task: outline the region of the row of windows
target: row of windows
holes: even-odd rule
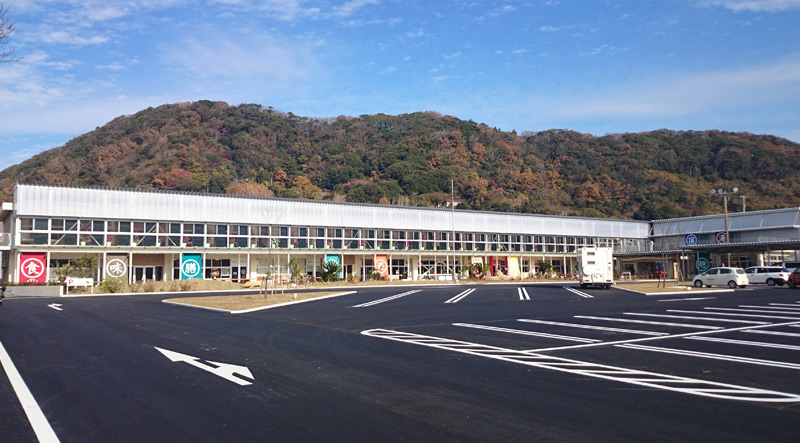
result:
[[[491,251],[506,252],[572,252],[579,246],[597,244],[601,246],[619,245],[622,241],[618,239],[512,234],[500,234],[372,229],[212,224],[157,222],[142,222],[68,219],[20,218],[21,244],[26,245],[185,247],[237,248],[324,249],[436,250]]]

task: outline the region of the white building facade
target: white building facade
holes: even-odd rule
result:
[[[246,280],[286,273],[289,262],[298,263],[306,275],[313,278],[320,274],[324,262],[338,263],[342,278],[357,280],[377,277],[394,280],[449,279],[475,264],[488,265],[490,274],[523,277],[536,271],[537,262],[550,261],[558,273],[571,275],[575,266],[575,249],[583,245],[613,246],[617,252],[646,251],[650,246],[651,223],[640,221],[504,213],[209,194],[129,189],[17,184],[13,203],[2,204],[0,249],[3,253],[2,274],[4,282],[55,282],[59,269],[86,256],[96,257],[98,266],[91,277],[99,281],[113,276],[131,282],[199,278]]]

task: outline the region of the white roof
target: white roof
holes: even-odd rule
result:
[[[310,200],[303,200],[133,189],[17,184],[15,191],[15,210],[20,217],[50,217],[163,221],[233,224],[343,227],[408,230],[473,232],[643,239],[648,237],[650,223],[641,221],[506,213],[379,205]]]

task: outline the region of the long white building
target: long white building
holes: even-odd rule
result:
[[[14,283],[44,283],[57,280],[61,269],[83,258],[94,257],[98,265],[91,277],[95,282],[114,276],[131,282],[198,278],[244,280],[287,274],[288,262],[297,263],[306,275],[317,278],[326,262],[338,263],[342,279],[378,278],[403,280],[448,279],[473,264],[488,265],[490,274],[517,277],[533,274],[540,262],[550,262],[557,273],[567,276],[575,272],[575,250],[582,245],[613,246],[618,272],[643,277],[691,275],[703,271],[703,267],[727,264],[744,267],[800,260],[800,208],[780,209],[652,221],[640,221],[473,211],[133,189],[17,184],[13,202],[3,202],[0,211],[0,281]]]
[[[56,269],[87,255],[95,256],[99,265],[93,278],[123,277],[130,282],[196,278],[249,279],[286,272],[287,263],[294,259],[310,277],[320,274],[324,262],[333,261],[340,265],[342,277],[363,279],[378,274],[387,279],[446,279],[475,263],[487,264],[492,274],[501,273],[513,277],[534,273],[537,262],[550,261],[559,273],[571,274],[575,266],[575,249],[583,245],[613,246],[617,252],[647,251],[650,246],[651,223],[641,221],[470,211],[459,210],[147,190],[17,184],[13,202],[2,203],[0,248],[3,252],[2,275],[5,282],[46,282],[56,280]]]

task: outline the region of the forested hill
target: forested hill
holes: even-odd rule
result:
[[[149,108],[131,116],[120,117],[67,143],[0,172],[0,189],[3,201],[11,200],[14,182],[92,185],[246,194],[393,204],[435,206],[449,201],[452,179],[459,208],[468,209],[644,219],[656,219],[722,212],[720,198],[710,195],[711,188],[738,186],[747,199],[747,210],[800,206],[800,145],[784,139],[747,133],[658,131],[597,137],[566,130],[514,133],[428,111],[396,116],[382,114],[324,119],[305,118],[252,104],[230,106],[221,102],[202,101]],[[733,198],[731,210],[741,210],[741,199]]]

